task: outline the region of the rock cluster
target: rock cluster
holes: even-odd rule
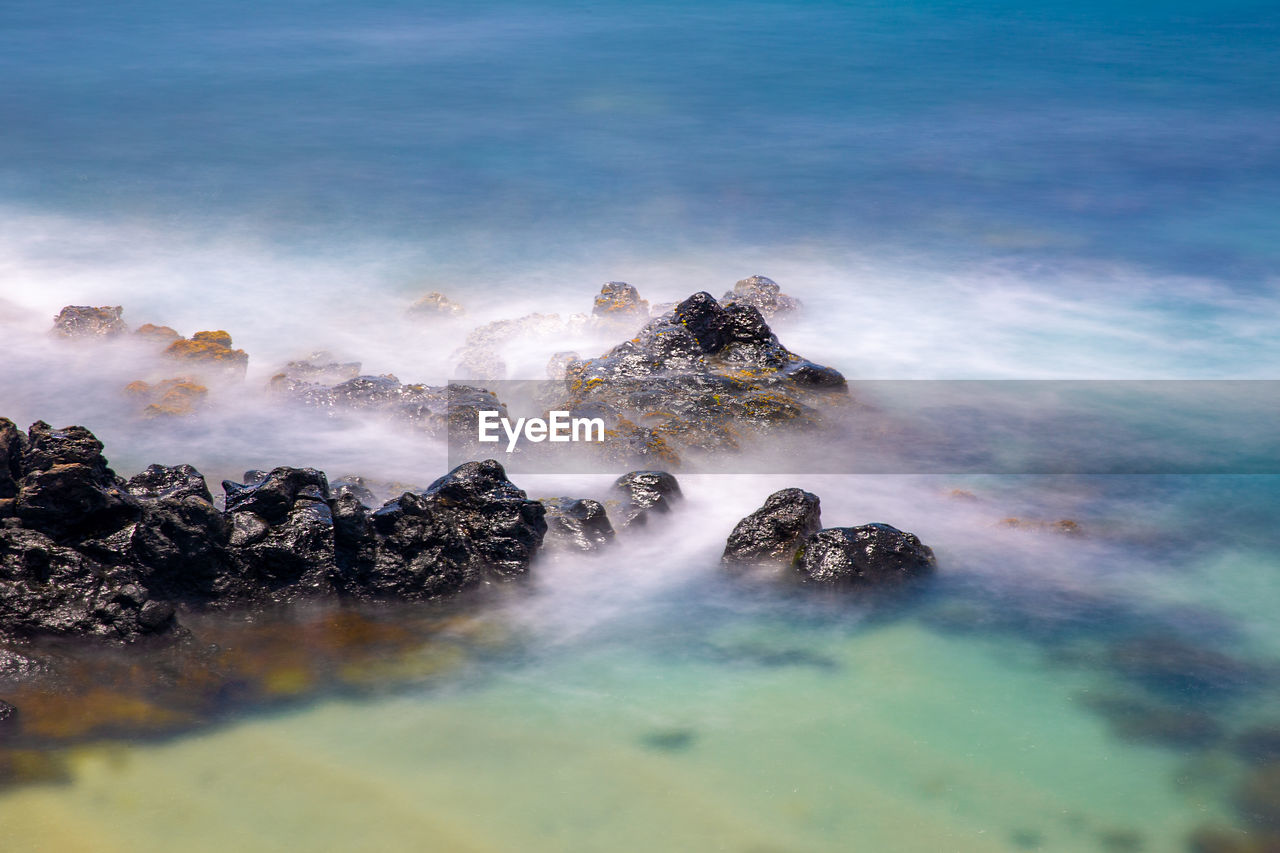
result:
[[[736,448],[743,429],[768,431],[780,426],[815,424],[817,408],[833,404],[832,391],[843,392],[847,386],[840,372],[804,359],[782,346],[757,307],[740,301],[722,305],[709,294],[700,291],[643,326],[637,335],[596,358],[562,360],[567,395],[557,408],[606,419],[612,446],[631,458],[651,458],[669,464],[679,463],[681,447],[709,450]]]
[[[176,608],[277,603],[314,596],[415,599],[451,594],[489,579],[511,578],[525,573],[546,532],[545,509],[508,480],[501,465],[493,461],[464,463],[421,492],[408,492],[376,509],[364,503],[369,493],[350,483],[332,491],[322,471],[284,467],[248,475],[245,483],[224,482],[227,506],[219,512],[201,474],[189,466],[151,466],[128,481],[116,476],[102,455],[103,445],[84,427],[55,429],[39,421],[24,435],[10,421],[0,419],[0,636],[68,635],[130,639],[174,630]]]
[[[937,565],[933,552],[914,535],[880,522],[853,527],[821,528],[819,497],[797,488],[788,488],[770,495],[762,507],[741,520],[730,534],[721,561],[731,567],[767,564],[788,567],[801,582],[825,585],[881,585],[897,583],[929,572]]]

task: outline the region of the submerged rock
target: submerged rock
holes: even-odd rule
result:
[[[722,301],[725,305],[733,304],[748,305],[757,309],[765,317],[790,313],[796,311],[800,306],[798,301],[787,295],[782,293],[778,284],[765,276],[754,275],[737,282],[732,290],[724,294]]]
[[[100,307],[82,306],[64,306],[54,320],[53,333],[64,338],[100,338],[117,336],[127,331],[127,327],[122,318],[123,308],[119,306],[104,306]]]
[[[822,529],[805,539],[794,560],[801,577],[807,582],[826,584],[882,584],[899,582],[931,571],[937,565],[932,549],[922,544],[917,536],[882,523],[875,523],[854,527]]]
[[[595,500],[560,497],[540,500],[546,510],[548,545],[557,545],[585,552],[596,551],[613,541],[615,534],[604,506]]]
[[[1250,773],[1235,794],[1234,802],[1238,811],[1245,820],[1259,829],[1271,832],[1280,832],[1280,762],[1272,762],[1261,767]]]
[[[1194,830],[1187,838],[1187,853],[1280,853],[1280,833],[1252,832],[1238,828],[1204,826]]]
[[[408,313],[419,316],[441,318],[459,317],[466,313],[463,305],[452,300],[438,292],[430,292],[413,303],[408,309]]]
[[[763,506],[740,521],[729,536],[722,557],[725,564],[747,564],[771,562],[782,564],[791,563],[802,541],[820,529],[820,501],[816,495],[797,488],[787,488],[774,493],[767,498]]]

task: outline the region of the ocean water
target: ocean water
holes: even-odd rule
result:
[[[1280,26],[1269,3],[1117,3],[156,3],[0,3],[0,416],[93,428],[118,473],[190,461],[213,481],[285,463],[414,483],[443,474],[445,450],[389,423],[322,420],[269,406],[262,388],[280,363],[321,348],[406,381],[444,382],[469,328],[495,318],[587,311],[601,282],[626,279],[656,304],[765,273],[805,305],[774,328],[788,347],[857,379],[1276,379],[1280,369],[1280,76],[1273,73]],[[57,763],[47,780],[0,789],[0,847],[6,850],[280,850],[1179,851],[1205,825],[1257,838],[1269,819],[1240,809],[1242,787],[1274,756],[1280,659],[1280,480],[1265,467],[1219,475],[871,474],[821,472],[834,448],[812,445],[768,470],[728,456],[721,472],[681,475],[686,500],[672,517],[597,557],[549,557],[535,564],[530,583],[462,614],[403,616],[408,636],[303,613],[296,625],[217,623],[202,626],[270,695],[188,705],[146,683],[127,701],[98,689],[130,665],[110,654],[76,663],[87,684],[44,696],[35,751]],[[904,600],[829,598],[728,580],[717,569],[724,536],[773,490],[794,484],[820,494],[827,526],[883,521],[918,534],[940,557],[937,577]],[[213,389],[213,410],[189,422],[140,421],[118,389],[151,368],[127,343],[84,348],[49,339],[50,318],[64,304],[123,305],[127,322],[228,330],[251,357],[245,385]],[[594,356],[622,337],[587,330],[512,339],[502,352],[512,378],[541,378],[550,353],[572,347]],[[604,495],[610,474],[519,478],[530,494]],[[403,309],[432,289],[465,303],[465,321],[426,327]],[[1211,455],[1224,433],[1209,422],[1178,440]],[[1063,518],[1080,524],[1081,537],[1054,531]]]

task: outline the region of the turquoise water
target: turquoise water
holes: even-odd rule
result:
[[[1276,228],[1280,181],[1276,16],[1267,4],[439,3],[127,3],[0,3],[0,319],[5,341],[0,416],[90,425],[125,476],[152,462],[194,462],[211,480],[285,463],[426,483],[443,471],[444,450],[382,423],[327,424],[267,407],[259,390],[281,361],[321,348],[408,381],[443,382],[470,325],[532,311],[585,312],[601,281],[625,278],[656,304],[763,272],[805,303],[804,314],[775,324],[783,343],[856,379],[1276,379],[1280,361]],[[276,686],[297,702],[236,705],[169,738],[96,739],[73,747],[63,780],[0,793],[0,844],[7,850],[286,849],[881,851],[1177,851],[1199,825],[1249,826],[1232,797],[1262,758],[1240,746],[1243,733],[1277,723],[1280,486],[1275,476],[820,476],[825,448],[813,445],[773,475],[727,457],[723,474],[681,477],[688,500],[673,518],[598,559],[547,558],[441,659],[429,644],[363,674],[378,690],[308,690],[292,656]],[[726,533],[773,490],[794,484],[820,494],[826,525],[884,521],[918,534],[939,553],[939,575],[913,598],[870,602],[804,597],[725,579],[716,565]],[[66,304],[125,305],[127,321],[228,329],[252,357],[244,389],[214,391],[215,410],[191,424],[138,423],[116,390],[145,368],[132,351],[57,348],[46,336],[50,316]],[[511,340],[503,354],[514,378],[539,377],[554,350],[602,351],[619,338],[581,331]],[[405,304],[435,289],[467,304],[467,322],[429,330],[402,316]],[[533,494],[602,495],[610,476],[517,480]],[[1211,450],[1222,434],[1211,424],[1188,442]],[[1074,519],[1085,535],[1063,537],[1046,524]]]

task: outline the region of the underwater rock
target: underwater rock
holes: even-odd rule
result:
[[[600,292],[595,298],[592,311],[592,316],[608,319],[626,321],[647,319],[649,315],[649,303],[640,297],[636,288],[624,282],[610,281],[603,285]]]
[[[728,537],[721,561],[727,564],[747,564],[767,562],[790,563],[802,540],[820,529],[820,501],[816,495],[797,488],[787,488],[774,493],[767,498],[763,506],[741,520]]]
[[[1222,727],[1214,717],[1204,711],[1160,703],[1136,697],[1109,695],[1085,696],[1085,704],[1105,718],[1116,735],[1125,739],[1183,748],[1193,747],[1200,748],[1210,746],[1221,739],[1223,732]]]
[[[1250,832],[1244,829],[1206,826],[1195,829],[1187,838],[1187,850],[1191,853],[1280,853],[1280,833]]]
[[[560,497],[540,500],[546,510],[547,532],[546,543],[548,547],[561,546],[584,552],[596,551],[613,541],[615,534],[604,506],[595,500]]]
[[[822,529],[803,540],[795,558],[795,564],[804,581],[825,584],[881,584],[898,582],[930,571],[937,565],[933,552],[914,535],[882,523],[874,523],[855,527]]]
[[[612,491],[621,497],[618,515],[620,519],[619,527],[625,528],[646,523],[650,515],[670,513],[672,503],[683,498],[677,479],[669,473],[663,471],[643,470],[630,472],[618,478],[612,486]]]
[[[447,318],[463,316],[466,312],[463,305],[452,300],[438,292],[430,292],[414,302],[407,310],[409,314],[426,317]]]
[[[119,306],[104,306],[100,307],[82,306],[64,306],[54,320],[53,333],[64,338],[100,338],[117,336],[127,331],[127,327],[122,318],[123,308]]]
[[[1273,723],[1254,725],[1238,734],[1233,740],[1233,748],[1237,755],[1247,762],[1255,764],[1280,761],[1280,723]]]
[[[1280,832],[1280,762],[1271,762],[1251,772],[1235,793],[1233,799],[1234,804],[1239,814],[1253,826],[1266,831]]]
[[[1221,698],[1257,687],[1264,676],[1258,667],[1219,651],[1192,644],[1175,635],[1152,634],[1124,639],[1112,646],[1109,652],[1109,663],[1119,673],[1153,692],[1176,697],[1199,696],[1211,698]]]
[[[721,300],[725,305],[734,304],[748,305],[757,309],[765,317],[790,313],[796,311],[800,306],[799,301],[782,293],[778,284],[765,276],[755,275],[737,282],[732,290],[725,293]]]

